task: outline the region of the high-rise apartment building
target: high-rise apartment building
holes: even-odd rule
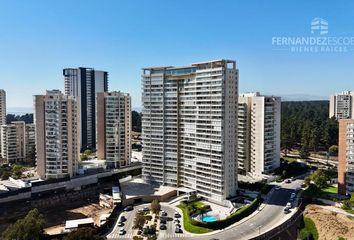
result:
[[[34,161],[35,155],[35,131],[34,124],[26,124],[22,121],[16,121],[9,124],[1,125],[0,138],[1,136],[1,155],[4,161],[8,163],[16,163],[21,162],[21,163]]]
[[[1,125],[7,124],[6,123],[6,92],[4,90],[0,89],[0,131],[1,129]],[[0,138],[0,147],[1,145],[1,136]],[[0,154],[1,152],[1,146],[0,148]],[[1,153],[0,155],[1,157]]]
[[[338,193],[341,194],[351,193],[354,192],[354,119],[343,119],[339,121],[339,134],[338,157]]]
[[[88,149],[95,150],[96,148],[96,125],[95,127],[96,119],[96,93],[101,92],[108,92],[108,73],[104,71],[98,71],[91,68],[65,68],[63,72],[65,84],[65,95],[80,97],[80,106],[81,128],[81,151]]]
[[[261,178],[263,174],[268,174],[280,166],[280,129],[281,101],[280,97],[270,96],[264,96],[257,93],[252,93],[240,94],[238,104],[238,169],[240,173],[245,175],[248,174],[257,178]]]
[[[80,155],[80,110],[78,97],[66,96],[58,90],[46,91],[46,95],[38,95],[34,96],[35,106],[36,142],[37,157],[36,161],[37,165],[37,173],[42,179],[59,178],[69,176],[71,177],[75,175]]]
[[[0,125],[2,125],[6,124],[6,92],[4,90],[0,89]]]
[[[354,91],[343,91],[345,92],[338,93],[334,95],[330,96],[330,100],[329,117],[335,117],[337,120],[342,119],[354,119]]]
[[[131,103],[131,98],[128,94],[120,92],[103,92],[98,94],[97,92],[96,107],[97,145],[97,155],[98,159],[105,159],[108,168],[117,168],[129,165],[131,157]]]
[[[142,100],[143,105],[142,118],[143,166],[143,178],[147,181],[164,185],[187,188],[194,190],[201,196],[209,200],[222,203],[227,198],[236,195],[237,183],[237,136],[238,72],[235,61],[225,60],[216,60],[192,64],[184,67],[155,67],[143,69],[142,80],[143,89]]]

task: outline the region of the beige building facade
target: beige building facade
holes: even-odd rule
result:
[[[97,93],[96,98],[96,120],[97,152],[97,158],[99,159],[106,160],[106,164],[108,168],[118,168],[130,165],[131,153],[131,126],[132,122],[131,113],[131,98],[129,94],[118,92],[103,92],[101,93]]]
[[[35,112],[34,116],[36,125],[36,139],[37,157],[36,161],[38,174],[42,179],[59,178],[70,176],[71,177],[76,174],[78,162],[80,157],[80,111],[78,102],[78,98],[63,95],[59,90],[46,91],[46,95],[38,95],[34,96]]]
[[[22,121],[16,121],[9,124],[1,125],[0,131],[1,145],[0,143],[1,149],[1,155],[4,161],[8,163],[29,163],[34,161],[35,155],[35,131],[34,124],[26,124]]]

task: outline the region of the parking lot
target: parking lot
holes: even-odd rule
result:
[[[116,224],[113,231],[108,235],[107,234],[107,239],[131,239],[137,235],[137,230],[133,229],[134,221],[135,216],[139,209],[146,207],[150,207],[150,204],[143,204],[139,205],[133,206],[133,210],[129,211],[125,211],[121,213]],[[160,218],[166,220],[166,230],[160,230],[160,227],[158,223],[157,229],[157,233],[158,239],[178,238],[182,238],[188,236],[188,234],[184,232],[183,227],[183,222],[182,217],[178,218],[180,222],[181,228],[181,233],[175,233],[176,228],[174,221],[174,216],[176,209],[166,204],[161,203],[161,210],[166,212],[167,216]],[[119,227],[118,224],[123,215],[126,219],[123,226]],[[126,230],[124,235],[120,235],[119,232],[122,229]],[[160,217],[161,213],[160,211]]]

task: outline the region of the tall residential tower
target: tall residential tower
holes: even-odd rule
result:
[[[339,131],[338,154],[338,194],[345,194],[354,192],[354,119],[343,119],[339,121]]]
[[[329,117],[335,117],[337,120],[342,119],[354,119],[354,91],[343,91],[345,92],[338,93],[334,95],[330,96],[330,100]]]
[[[237,185],[237,153],[236,149],[238,85],[238,72],[235,61],[225,60],[211,61],[196,63],[183,67],[155,67],[143,69],[142,80],[143,89],[142,100],[143,104],[142,119],[143,165],[143,176],[146,181],[153,182],[163,185],[188,188],[196,191],[200,195],[212,201],[222,203],[225,199],[236,195]]]
[[[6,92],[4,90],[0,89],[0,125],[2,125],[6,124]]]
[[[131,115],[131,98],[128,94],[120,92],[104,92],[100,93],[97,93],[96,106],[97,145],[97,155],[98,159],[105,159],[108,168],[117,168],[126,166],[130,164],[131,152],[131,126],[132,122]]]
[[[281,104],[280,97],[270,96],[264,96],[257,93],[252,93],[242,94],[239,96],[238,109],[238,168],[240,173],[245,174],[249,174],[256,178],[262,178],[262,174],[268,174],[280,166],[280,126]]]
[[[2,124],[3,125],[6,124],[6,92],[4,90],[0,89],[0,129]],[[1,137],[0,139],[0,147],[1,145]],[[0,154],[1,152],[1,146],[0,148]]]
[[[35,109],[36,138],[37,160],[37,173],[42,179],[59,178],[69,176],[71,177],[75,175],[80,154],[80,110],[78,102],[78,99],[71,96],[66,96],[58,90],[46,91],[46,95],[34,95]]]
[[[80,100],[81,133],[81,151],[88,149],[95,150],[96,148],[96,128],[95,124],[96,120],[96,93],[100,92],[104,92],[108,91],[108,73],[104,71],[98,71],[91,68],[67,68],[63,70],[64,79],[65,83],[65,95],[77,97],[78,96]]]

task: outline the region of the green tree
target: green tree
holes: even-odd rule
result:
[[[63,240],[104,240],[105,238],[98,235],[96,230],[92,228],[84,227],[86,228],[81,228],[68,234],[68,235],[63,238]]]
[[[140,231],[143,227],[145,222],[145,218],[143,214],[139,213],[138,212],[135,216],[134,222],[133,224],[133,228],[136,229],[140,229]]]
[[[80,160],[83,161],[84,161],[88,160],[88,156],[85,154],[81,154],[80,156]]]
[[[90,156],[92,153],[93,152],[89,149],[86,149],[84,152],[84,153],[86,156]]]
[[[323,188],[327,187],[327,181],[331,180],[329,175],[325,170],[319,169],[312,174],[311,178],[312,180],[318,188]]]
[[[311,182],[311,179],[308,175],[306,178],[305,176],[304,182],[306,186],[309,186]]]
[[[5,180],[9,179],[10,176],[11,178],[11,173],[8,171],[4,171],[1,176],[2,181],[3,180]]]
[[[22,171],[23,173],[24,169],[22,166],[18,165],[13,165],[12,170],[12,176],[17,179],[21,177],[22,175]]]
[[[154,199],[151,204],[151,211],[156,214],[158,214],[160,212],[161,208],[161,206],[158,200]]]
[[[332,145],[329,149],[329,153],[334,155],[338,154],[338,146],[336,145]]]
[[[300,150],[300,158],[305,159],[307,159],[310,155],[308,148],[308,147],[307,145],[303,145]]]
[[[200,207],[202,208],[197,208],[196,210],[197,214],[201,215],[203,218],[204,214],[205,214],[209,211],[204,207]]]
[[[43,230],[45,222],[43,217],[39,212],[37,209],[32,209],[34,210],[29,211],[25,218],[17,220],[14,224],[10,225],[2,234],[2,238],[6,240],[14,240],[12,239],[21,240],[29,240],[27,239],[36,240],[43,239]]]

